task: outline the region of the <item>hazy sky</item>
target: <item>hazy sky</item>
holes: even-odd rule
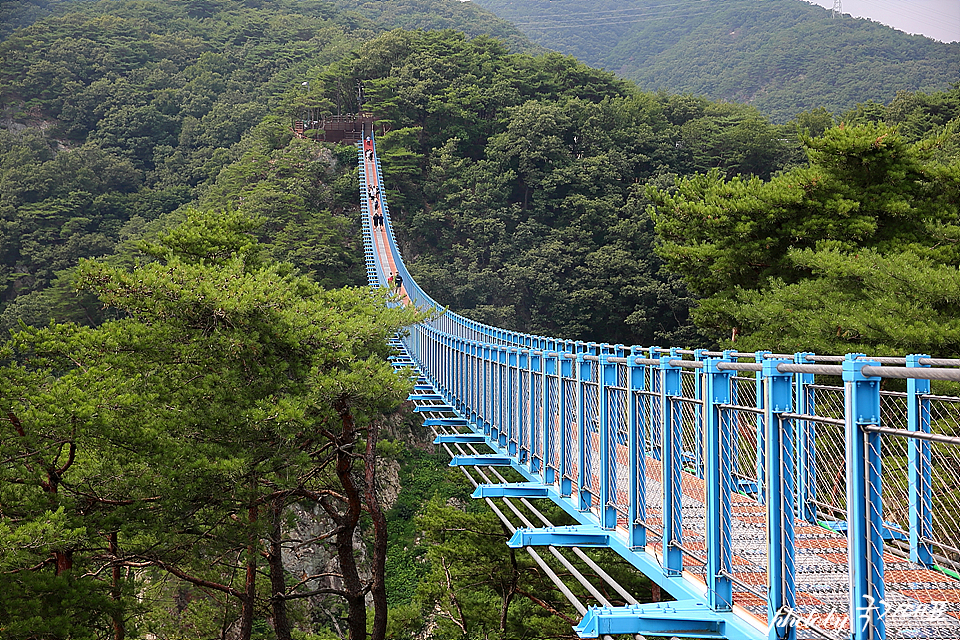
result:
[[[843,13],[856,17],[868,18],[908,33],[921,34],[945,42],[960,41],[960,0],[841,0]],[[810,2],[831,9],[834,5],[834,0],[807,0]]]

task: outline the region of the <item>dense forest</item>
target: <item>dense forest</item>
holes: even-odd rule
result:
[[[889,102],[898,91],[936,91],[945,89],[960,76],[960,42],[946,44],[904,33],[872,21],[844,16],[832,18],[829,10],[798,0],[740,0],[714,3],[686,0],[666,4],[641,0],[591,2],[588,12],[577,0],[535,0],[512,2],[505,0],[475,0],[480,5],[513,22],[534,42],[573,56],[593,66],[608,69],[646,89],[701,95],[714,99],[751,104],[776,122],[786,122],[800,113],[823,107],[834,113],[844,112],[865,101]]]
[[[0,347],[0,620],[4,638],[240,637],[274,640],[348,637],[433,638],[570,637],[574,613],[525,556],[504,551],[507,532],[433,452],[402,404],[410,383],[387,366],[387,337],[418,318],[364,287],[355,149],[298,139],[289,125],[308,109],[326,115],[355,109],[358,80],[378,121],[378,143],[394,221],[408,267],[432,297],[467,315],[508,328],[608,342],[885,353],[915,350],[946,356],[960,352],[956,322],[960,172],[960,85],[940,91],[906,91],[841,112],[815,107],[776,125],[752,106],[640,89],[632,83],[558,53],[544,53],[501,21],[467,2],[383,3],[379,12],[357,2],[166,1],[23,2],[3,6],[11,20],[0,46],[0,327],[12,337]],[[648,584],[608,557],[605,566],[634,593],[647,596]]]

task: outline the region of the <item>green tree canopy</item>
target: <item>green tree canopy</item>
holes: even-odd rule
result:
[[[418,317],[414,311],[390,304],[386,292],[361,289],[325,290],[285,266],[260,260],[248,220],[233,213],[191,211],[183,225],[162,237],[150,250],[161,258],[130,270],[85,260],[78,280],[120,316],[93,328],[62,324],[20,332],[4,348],[0,450],[2,498],[4,637],[35,637],[34,619],[44,617],[53,637],[93,637],[97,628],[139,620],[138,593],[165,572],[212,596],[226,616],[235,616],[239,635],[249,639],[254,617],[269,607],[276,622],[286,620],[285,605],[302,597],[287,586],[280,559],[286,534],[285,507],[296,501],[312,501],[332,524],[341,577],[325,591],[346,599],[352,638],[365,635],[366,591],[353,558],[353,539],[363,508],[376,518],[374,453],[381,416],[397,410],[410,385],[387,361],[387,338]],[[262,551],[267,558],[269,585],[256,579]],[[385,602],[382,573],[375,573],[372,594]],[[315,579],[300,585],[301,592],[322,590]],[[386,625],[385,606],[377,611],[376,625]],[[385,529],[376,539],[385,550]],[[37,543],[23,546],[25,536]]]
[[[741,178],[725,179],[716,172],[678,180],[675,189],[647,191],[656,204],[653,214],[660,240],[658,253],[703,300],[694,317],[699,324],[719,338],[737,339],[737,347],[840,352],[896,353],[934,351],[942,356],[959,352],[950,311],[955,302],[960,230],[956,204],[960,193],[960,156],[944,159],[941,150],[956,144],[957,128],[955,122],[919,143],[907,143],[895,129],[883,124],[832,127],[820,137],[804,138],[810,164],[775,176],[768,181]]]

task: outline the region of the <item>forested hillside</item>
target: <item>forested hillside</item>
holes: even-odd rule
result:
[[[830,11],[799,0],[730,0],[721,3],[683,0],[666,5],[649,0],[597,1],[587,7],[575,0],[475,0],[480,5],[515,23],[531,40],[636,82],[641,88],[650,91],[687,92],[715,99],[751,104],[776,122],[786,122],[800,113],[821,107],[838,114],[866,101],[888,102],[899,91],[941,91],[960,78],[960,42],[944,44],[919,36],[908,35],[878,23],[846,16],[831,18]]]
[[[236,2],[221,0],[198,2],[92,2],[78,1],[4,3],[12,24],[28,24],[48,13],[50,17],[14,33],[0,44],[0,124],[0,220],[0,329],[16,326],[18,322],[44,323],[51,307],[58,307],[58,317],[90,322],[93,311],[45,290],[79,258],[109,254],[124,240],[140,234],[144,226],[198,197],[225,166],[258,146],[240,139],[272,111],[283,120],[294,115],[298,106],[287,97],[383,28],[360,11],[345,11],[325,2]],[[313,181],[293,180],[283,199],[307,198],[306,207],[280,225],[298,225],[297,234],[265,234],[262,239],[273,247],[293,236],[316,239],[332,232],[344,249],[325,257],[322,280],[329,284],[361,283],[363,275],[355,232],[356,220],[342,217],[343,207],[355,207],[349,183],[338,183],[339,195]],[[422,25],[435,26],[433,15],[477,32],[496,31],[522,47],[522,36],[488,13],[460,2],[435,2],[445,10],[418,14]],[[328,112],[355,107],[352,84],[341,82],[324,102]],[[342,171],[329,152],[325,171]],[[286,215],[275,207],[268,207],[273,217]],[[392,21],[407,14],[390,11]],[[70,283],[59,284],[62,295]]]
[[[420,284],[442,304],[496,325],[564,337],[648,345],[713,346],[737,337],[736,346],[929,350],[954,356],[960,162],[960,90],[900,93],[887,103],[867,102],[843,114],[816,107],[785,124],[773,124],[752,106],[639,89],[632,83],[558,53],[531,56],[504,25],[458,1],[429,3],[431,15],[418,15],[413,4],[285,1],[15,2],[22,27],[0,43],[0,330],[21,330],[0,347],[0,621],[4,638],[234,637],[284,640],[366,636],[368,618],[375,638],[569,637],[572,610],[522,555],[503,551],[507,533],[411,432],[401,404],[410,382],[389,370],[385,338],[417,316],[388,306],[385,294],[363,286],[355,148],[298,139],[290,126],[294,117],[356,109],[355,83],[360,80],[378,123],[378,142],[391,211],[406,261]],[[500,28],[510,44],[476,32],[384,30],[397,25],[453,24],[461,19],[480,30]],[[636,594],[648,588],[633,571],[610,568]],[[899,317],[909,319],[912,330],[894,334]]]

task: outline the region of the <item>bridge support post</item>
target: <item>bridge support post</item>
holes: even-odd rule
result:
[[[817,523],[816,509],[812,501],[816,498],[816,451],[815,447],[816,435],[816,426],[814,422],[799,420],[795,422],[796,454],[796,515],[807,522]],[[815,415],[815,400],[813,391],[808,387],[814,383],[814,375],[807,373],[795,373],[794,378],[796,414]],[[794,362],[798,364],[808,364],[807,359],[813,353],[801,352],[794,355]]]
[[[530,420],[531,416],[530,387],[531,376],[530,365],[532,356],[528,348],[520,350],[517,356],[516,375],[516,395],[515,418],[513,429],[517,459],[519,463],[527,465],[529,470],[531,441],[530,437]]]
[[[670,365],[670,359],[679,358],[679,354],[660,357],[661,399],[662,451],[661,455],[663,502],[662,518],[663,522],[662,550],[664,559],[663,568],[665,575],[676,576],[682,573],[682,552],[680,548],[682,539],[681,495],[682,489],[681,481],[682,449],[681,435],[682,419],[681,407],[677,398],[682,395],[681,380],[681,368]]]
[[[634,548],[646,546],[646,528],[644,524],[646,517],[646,494],[645,490],[646,464],[644,449],[644,434],[646,430],[647,413],[638,406],[641,399],[640,392],[645,389],[645,365],[636,363],[636,357],[645,357],[642,351],[632,350],[629,358],[628,387],[628,459],[629,463],[628,488],[628,517],[629,547]]]
[[[733,455],[732,440],[737,436],[732,431],[729,413],[721,409],[719,404],[729,404],[731,396],[731,372],[717,368],[719,363],[731,361],[729,357],[705,359],[702,372],[704,380],[704,413],[706,442],[705,469],[706,493],[706,533],[707,567],[706,576],[709,606],[716,611],[729,611],[732,607],[732,583],[729,576],[733,571],[732,530],[732,475]]]
[[[762,371],[766,452],[765,457],[766,475],[768,581],[767,610],[769,636],[770,640],[796,640],[796,625],[789,615],[796,607],[796,561],[794,519],[794,428],[790,421],[782,418],[780,414],[792,411],[793,387],[793,375],[777,371],[778,364],[792,362],[787,359],[764,359]]]
[[[855,359],[862,354],[847,354],[843,364],[843,378],[845,389],[845,416],[847,480],[848,556],[851,602],[850,615],[852,640],[882,640],[885,636],[884,568],[883,563],[880,434],[861,430],[862,425],[880,425],[880,378],[864,376],[862,369],[865,365],[878,366],[877,362]]]
[[[517,370],[519,351],[518,347],[511,347],[507,353],[507,361],[506,408],[507,409],[505,426],[506,436],[504,443],[507,447],[509,455],[513,456],[517,455],[516,433],[517,413],[518,409],[517,407],[515,391],[518,385],[518,372]]]
[[[931,539],[933,535],[932,526],[932,483],[931,446],[928,441],[912,438],[908,442],[908,479],[910,530],[910,560],[929,567],[934,565],[931,547],[924,539]],[[908,406],[908,430],[916,432],[930,433],[930,400],[926,397],[931,392],[931,380],[909,378],[907,382]],[[928,355],[908,355],[906,365],[910,367],[925,367],[918,361]]]
[[[599,503],[601,526],[610,529],[616,528],[617,523],[616,498],[617,492],[616,475],[610,471],[615,459],[616,442],[612,442],[611,432],[614,422],[608,395],[608,388],[617,384],[617,365],[609,362],[609,355],[601,355],[599,360],[598,381],[599,427],[600,465],[599,473],[600,485]]]

